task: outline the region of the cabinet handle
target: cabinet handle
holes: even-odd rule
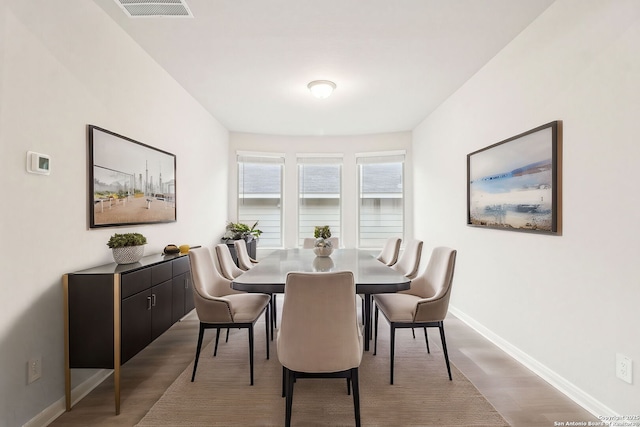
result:
[[[152,306],[152,300],[151,296],[148,296],[147,299],[147,310],[151,310]]]
[[[152,299],[152,306],[155,307],[156,305],[156,295],[154,294],[153,293],[151,297]]]
[[[189,289],[189,279],[185,278],[184,282],[185,286],[185,289]]]

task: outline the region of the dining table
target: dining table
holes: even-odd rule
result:
[[[407,277],[377,260],[371,252],[363,249],[342,248],[334,250],[330,256],[326,257],[316,256],[313,249],[295,249],[277,249],[265,257],[260,259],[252,268],[235,278],[230,284],[233,289],[247,292],[273,294],[284,293],[287,276],[288,272],[326,272],[349,271],[353,273],[356,286],[356,293],[362,295],[364,300],[364,350],[369,351],[372,328],[372,295],[380,293],[392,293],[409,289],[411,281]]]

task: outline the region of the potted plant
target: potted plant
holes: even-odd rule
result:
[[[315,226],[314,231],[314,236],[316,239],[315,243],[314,252],[317,256],[325,257],[330,256],[333,251],[332,244],[330,240],[331,234],[330,227],[327,225],[323,226]]]
[[[138,262],[144,254],[144,246],[147,242],[146,237],[139,233],[129,233],[119,234],[117,233],[112,235],[107,243],[107,246],[112,249],[113,256],[116,263],[121,264],[129,264]]]
[[[257,221],[250,227],[246,224],[238,222],[238,223],[229,222],[226,227],[226,231],[223,237],[223,240],[238,240],[243,239],[249,241],[255,238],[256,240],[262,233],[262,231],[256,228],[258,221]]]

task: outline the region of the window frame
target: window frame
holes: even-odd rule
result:
[[[398,163],[402,163],[401,182],[402,180],[401,203],[402,210],[401,214],[402,222],[402,229],[400,237],[404,242],[407,227],[406,222],[406,186],[405,181],[407,162],[406,150],[396,150],[394,151],[356,153],[355,157],[357,186],[356,187],[357,204],[356,215],[356,247],[363,249],[377,249],[377,246],[362,246],[361,218],[362,200],[362,166],[368,164]]]
[[[279,244],[275,246],[274,245],[266,246],[260,246],[260,239],[257,243],[260,249],[280,248],[284,247],[284,222],[285,202],[284,198],[285,180],[285,153],[279,153],[247,152],[239,151],[236,154],[236,177],[237,181],[236,190],[236,212],[237,220],[241,222],[241,201],[246,199],[244,196],[245,192],[241,187],[241,181],[244,185],[244,179],[240,180],[241,170],[244,170],[246,164],[276,164],[280,166],[279,198],[280,202],[279,213]],[[260,218],[256,220],[259,221],[257,228],[260,229]],[[250,226],[254,224],[246,224]]]
[[[303,238],[308,236],[301,236],[301,195],[300,180],[301,166],[308,165],[340,165],[340,169],[338,201],[339,202],[338,211],[339,216],[338,221],[339,225],[338,234],[336,237],[340,237],[343,224],[343,209],[345,200],[343,198],[344,182],[344,154],[340,153],[298,153],[296,157],[296,240],[297,246],[301,247]],[[321,226],[326,224],[317,224]]]

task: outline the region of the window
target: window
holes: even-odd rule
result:
[[[395,153],[379,154],[373,155],[357,155],[358,175],[359,210],[358,215],[358,247],[365,248],[381,248],[389,237],[403,237],[404,227],[404,196],[403,192],[404,154]]]
[[[340,237],[341,215],[341,183],[342,157],[322,157],[307,156],[298,158],[298,244],[302,247],[304,237],[314,237],[314,226],[330,225],[332,237]]]
[[[284,157],[277,157],[242,155],[238,155],[238,221],[251,226],[258,220],[258,229],[263,230],[258,243],[258,247],[282,247],[282,190]]]

